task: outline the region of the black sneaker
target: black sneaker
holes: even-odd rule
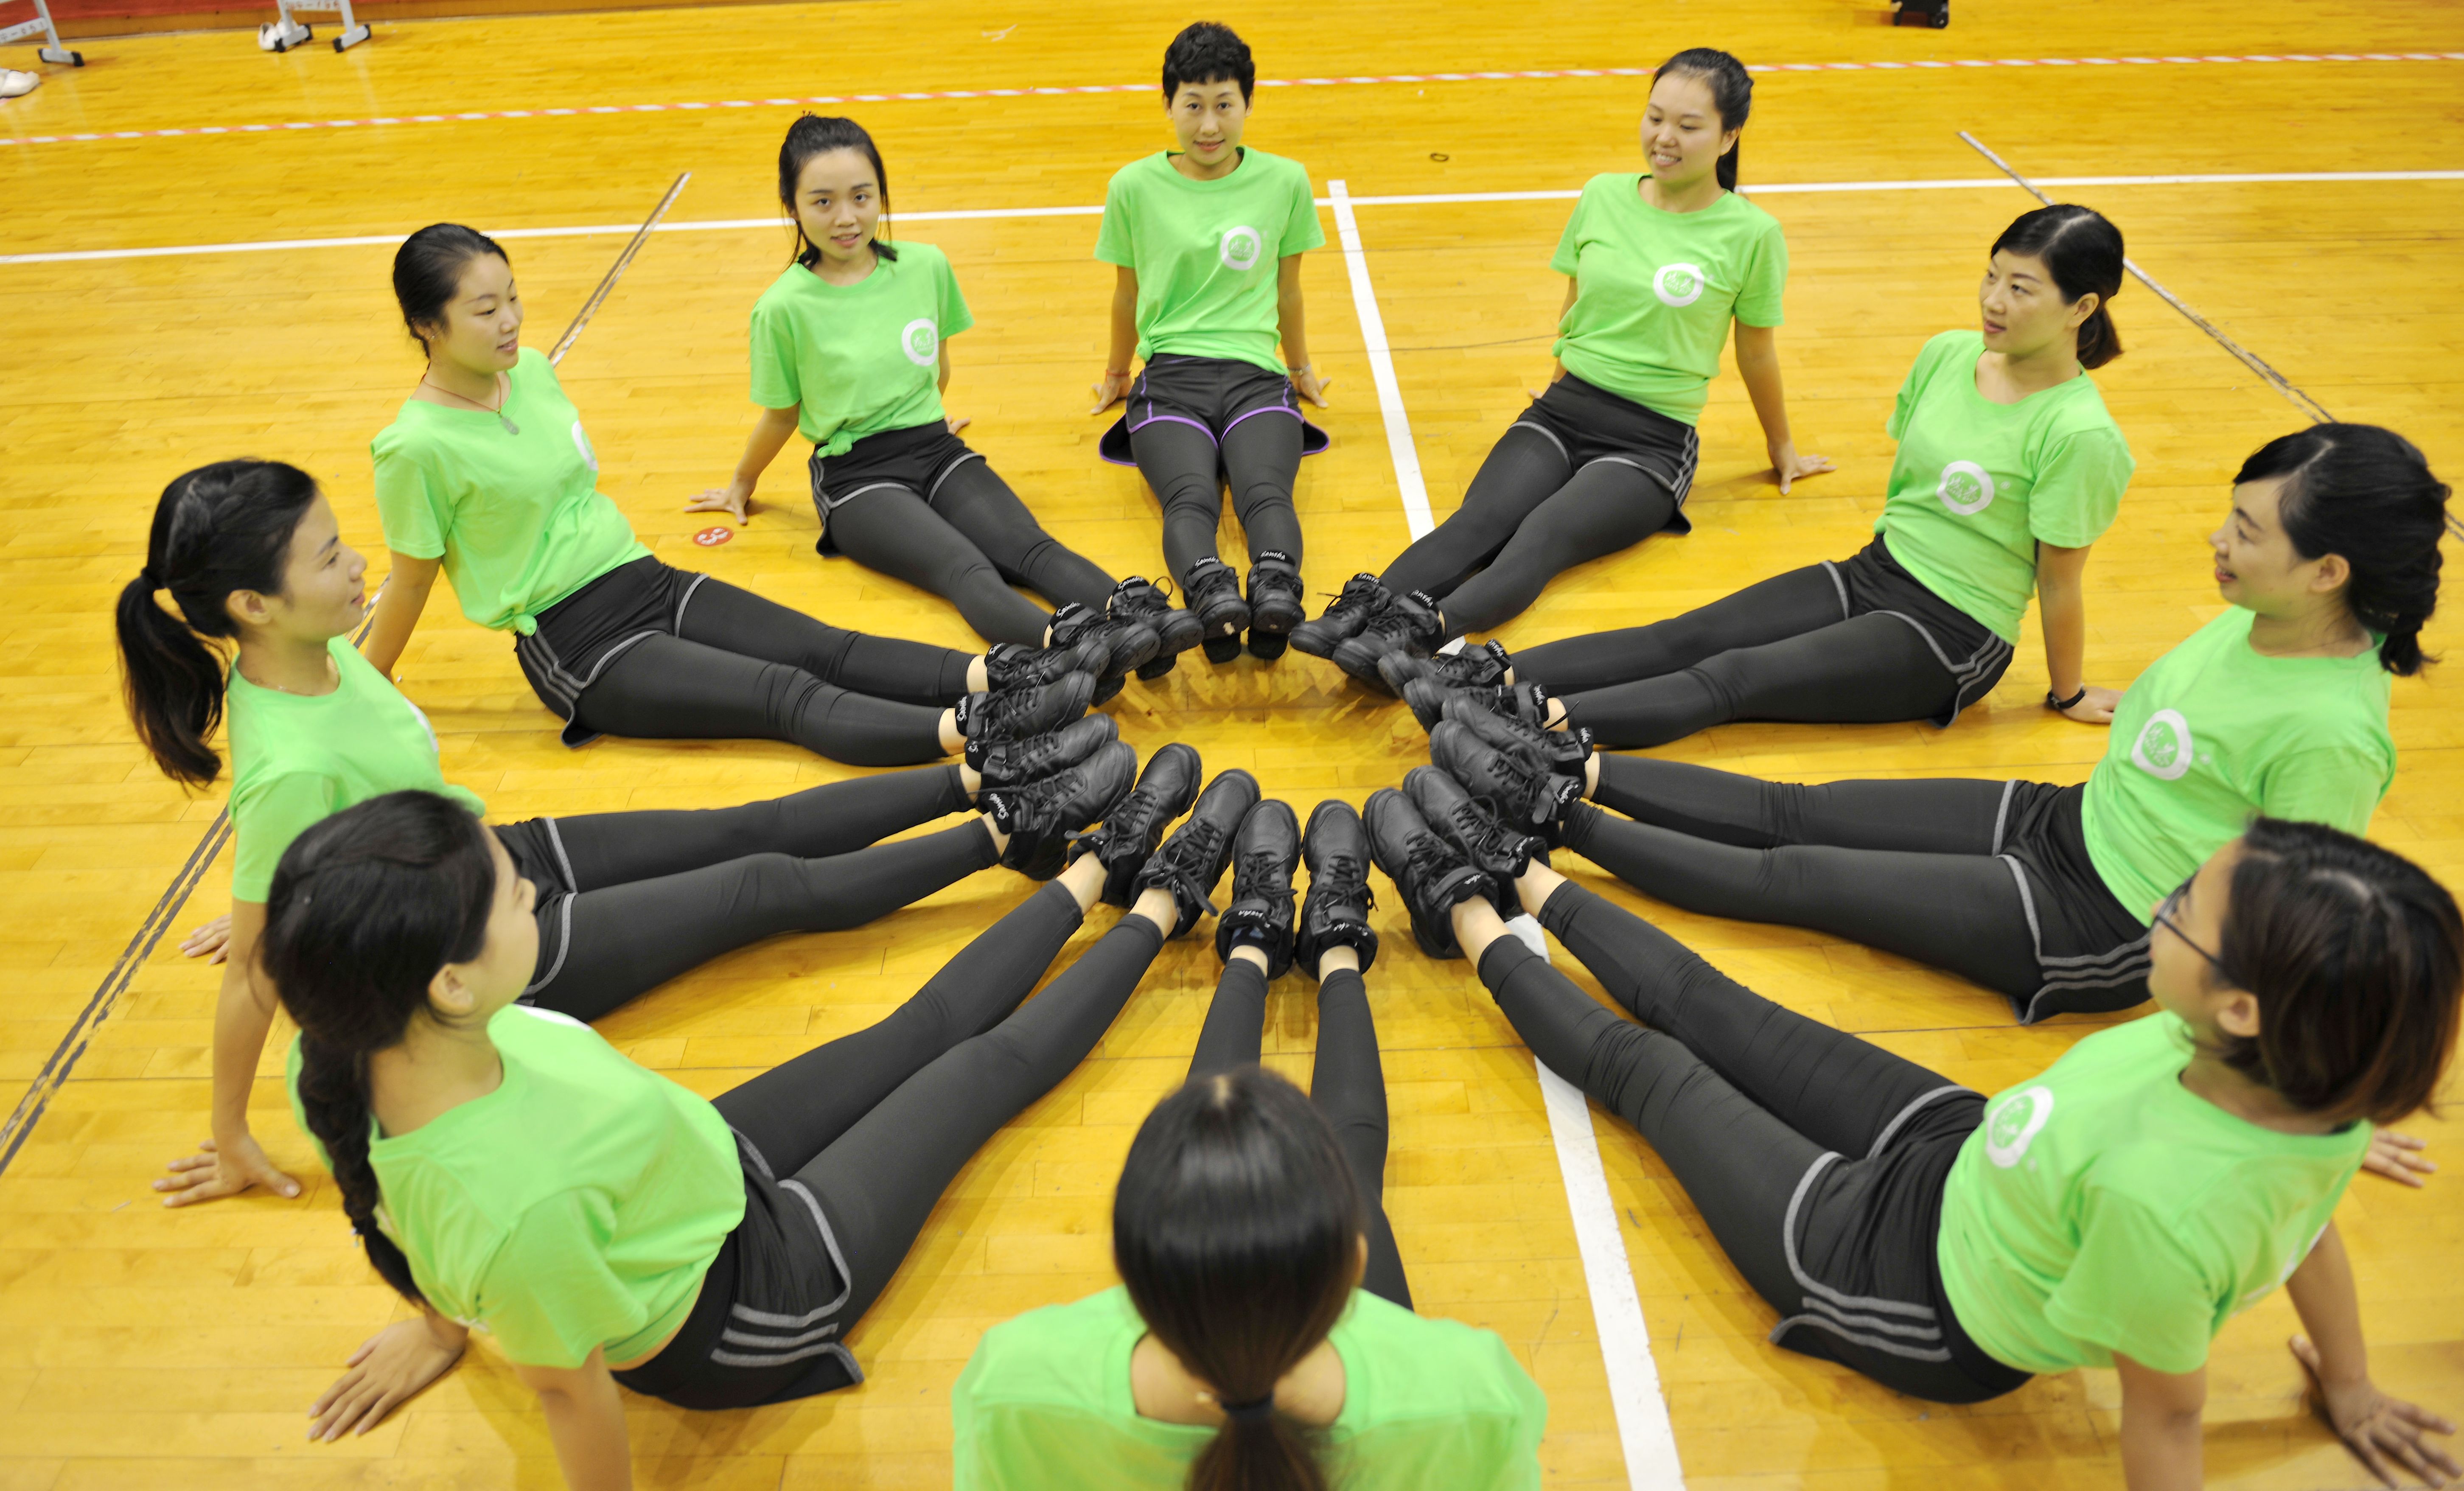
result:
[[[1011,837],[1001,863],[1040,881],[1058,875],[1066,863],[1068,834],[1106,816],[1130,790],[1138,767],[1133,746],[1116,740],[1101,748],[1085,762],[1024,785],[981,793],[978,803],[999,829]]]
[[[1250,626],[1251,615],[1247,603],[1242,598],[1238,576],[1219,559],[1211,557],[1198,561],[1181,580],[1181,590],[1188,608],[1200,624],[1203,650],[1210,661],[1220,665],[1232,661],[1241,652],[1241,634]]]
[[[1134,884],[1138,890],[1161,887],[1171,891],[1177,910],[1177,925],[1166,933],[1173,938],[1186,933],[1201,916],[1216,911],[1210,896],[1231,856],[1236,831],[1260,798],[1258,783],[1248,772],[1234,768],[1216,777],[1199,796],[1188,820],[1151,856],[1137,873]]]
[[[1055,613],[1048,636],[1054,647],[1075,646],[1089,639],[1100,639],[1109,652],[1109,659],[1091,671],[1110,682],[1152,661],[1162,647],[1157,632],[1133,618],[1111,616],[1072,602]]]
[[[1391,652],[1379,660],[1378,670],[1387,687],[1401,696],[1409,684],[1418,679],[1431,679],[1449,691],[1501,685],[1511,667],[1510,654],[1502,643],[1493,639],[1476,648],[1468,647],[1458,653],[1436,652],[1422,659],[1405,651]],[[1424,729],[1434,725],[1435,718],[1423,719]]]
[[[1391,652],[1403,651],[1425,657],[1446,639],[1438,601],[1419,591],[1390,596],[1388,604],[1372,618],[1356,636],[1333,648],[1331,659],[1347,673],[1383,692],[1388,687],[1378,671],[1378,663]]]
[[[1100,898],[1106,904],[1127,907],[1134,900],[1134,882],[1170,824],[1190,807],[1203,778],[1199,752],[1185,743],[1174,742],[1155,752],[1139,777],[1136,787],[1106,815],[1100,826],[1075,840],[1067,857],[1073,861],[1084,853],[1096,853],[1108,872]]]
[[[1420,766],[1408,773],[1402,787],[1426,821],[1464,854],[1472,865],[1492,878],[1492,902],[1503,918],[1510,918],[1523,912],[1514,881],[1534,860],[1547,864],[1546,844],[1540,837],[1503,825],[1488,808],[1472,798],[1459,782],[1435,766]]]
[[[1588,727],[1577,726],[1564,732],[1530,723],[1515,714],[1499,713],[1475,690],[1450,695],[1443,708],[1443,718],[1464,725],[1483,741],[1501,750],[1515,750],[1526,754],[1531,760],[1560,774],[1579,776],[1594,752],[1594,736]],[[1545,703],[1539,708],[1545,718]]]
[[[1024,644],[1006,643],[994,645],[985,655],[989,690],[997,692],[1049,684],[1071,672],[1103,673],[1109,662],[1110,648],[1099,639],[1088,635],[1072,645],[1042,647]]]
[[[1472,865],[1460,849],[1431,827],[1407,796],[1390,787],[1371,795],[1364,820],[1374,862],[1394,880],[1407,906],[1416,941],[1432,957],[1461,956],[1448,913],[1454,906],[1476,896],[1494,899],[1494,884],[1488,875]]]
[[[1016,741],[968,741],[964,756],[967,765],[981,775],[981,792],[1015,787],[1057,773],[1081,762],[1118,738],[1118,727],[1111,716],[1099,713],[1087,716],[1053,732]]]
[[[1263,551],[1247,574],[1247,600],[1251,614],[1247,646],[1251,655],[1270,661],[1284,655],[1290,632],[1306,619],[1300,575],[1296,565],[1284,551]]]
[[[1366,916],[1375,900],[1366,878],[1371,860],[1367,832],[1357,812],[1346,802],[1330,799],[1314,808],[1303,839],[1302,855],[1311,876],[1295,934],[1294,959],[1313,977],[1321,977],[1321,955],[1329,947],[1353,947],[1364,975],[1374,963],[1379,942]]]
[[[1300,855],[1300,828],[1292,809],[1280,800],[1264,800],[1248,810],[1234,838],[1232,901],[1219,918],[1215,944],[1220,959],[1228,961],[1237,940],[1258,941],[1267,959],[1266,976],[1270,981],[1287,971],[1292,960],[1294,917],[1292,875]]]
[[[1558,774],[1518,751],[1502,750],[1487,743],[1463,723],[1445,719],[1431,735],[1432,761],[1510,825],[1534,831],[1552,844],[1561,842],[1561,825],[1566,811],[1583,797],[1584,783],[1582,776]]]
[[[1116,619],[1125,619],[1152,629],[1159,639],[1159,649],[1154,657],[1136,668],[1139,678],[1151,681],[1172,671],[1178,654],[1199,643],[1203,631],[1197,618],[1185,609],[1172,605],[1165,586],[1134,576],[1118,582],[1111,599],[1109,615]]]
[[[1375,575],[1365,571],[1353,577],[1315,621],[1306,622],[1292,628],[1289,645],[1308,654],[1330,659],[1337,646],[1356,636],[1375,614],[1383,609],[1390,596]]]
[[[1073,672],[1046,685],[1005,691],[974,692],[963,696],[954,709],[958,735],[968,741],[995,742],[1018,740],[1047,733],[1083,716],[1091,702],[1097,681],[1091,674]]]

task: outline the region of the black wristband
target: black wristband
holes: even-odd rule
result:
[[[2086,696],[2089,688],[2082,683],[2078,691],[2067,700],[2057,698],[2049,689],[2045,698],[2046,707],[2060,712],[2064,712],[2079,705]]]

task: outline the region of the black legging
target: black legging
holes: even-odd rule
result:
[[[1479,975],[1537,1059],[1635,1128],[1667,1164],[1747,1282],[1784,1317],[1773,1336],[1785,1346],[1844,1364],[1895,1390],[1940,1402],[1975,1402],[2015,1389],[2027,1375],[1982,1356],[1943,1304],[1933,1264],[1943,1183],[1959,1145],[1981,1119],[1981,1096],[1869,1043],[1783,1009],[1735,983],[1649,924],[1570,883],[1551,893],[1539,918],[1644,1026],[1620,1019],[1510,935],[1497,938],[1482,956]]]
[[[886,845],[877,840],[971,806],[953,765],[825,784],[785,797],[725,809],[620,812],[528,821],[500,830],[521,864],[548,888],[575,893],[542,901],[540,955],[527,998],[539,1007],[591,1021],[668,980],[733,950],[779,933],[845,931],[914,902],[997,862],[990,836],[980,822]]]
[[[1578,564],[1628,548],[1668,526],[1678,503],[1661,477],[1622,461],[1597,460],[1576,471],[1558,443],[1529,426],[1516,425],[1502,436],[1477,471],[1457,512],[1397,557],[1379,579],[1391,592],[1419,590],[1440,598],[1449,635],[1491,629],[1526,609],[1554,576]]]
[[[1301,529],[1291,497],[1302,450],[1303,421],[1276,412],[1264,412],[1235,421],[1224,433],[1220,450],[1205,430],[1177,420],[1154,420],[1133,430],[1129,438],[1137,466],[1163,508],[1163,551],[1172,575],[1181,579],[1198,561],[1217,556],[1217,532],[1221,517],[1222,481],[1227,476],[1251,559],[1268,550],[1282,551],[1298,566],[1303,557]]]
[[[1126,915],[1032,1001],[1019,1007],[1080,924],[1083,916],[1066,886],[1046,886],[982,932],[894,1013],[866,1030],[827,1042],[716,1098],[715,1107],[779,1173],[807,1188],[825,1212],[846,1265],[849,1295],[833,1318],[850,1326],[863,1315],[898,1268],[952,1178],[994,1134],[1081,1063],[1115,1019],[1163,942],[1160,929],[1140,915]]]
[[[858,562],[951,601],[979,634],[990,642],[1040,643],[1055,606],[1074,602],[1101,613],[1108,604],[1115,581],[1048,534],[1002,478],[982,458],[967,458],[946,472],[930,501],[906,487],[878,487],[830,511],[827,521],[832,544]],[[1053,604],[1041,608],[1010,586],[1024,585]]]
[[[1988,779],[1847,780],[1819,785],[1783,783],[1648,757],[1601,756],[1597,801],[1633,816],[1630,822],[1579,803],[1565,818],[1565,844],[1662,902],[1705,914],[1810,928],[1948,970],[2018,1001],[2031,999],[2045,981],[2027,910],[2009,866],[1993,855],[2007,782]]]
[[[913,764],[944,756],[938,731],[942,708],[962,696],[972,653],[846,630],[714,579],[703,581],[691,596],[676,635],[650,635],[623,651],[579,697],[576,719],[593,732],[642,738],[765,738],[790,742],[837,761],[869,766]]]
[[[1329,1118],[1367,1208],[1368,1257],[1360,1287],[1406,1309],[1412,1308],[1407,1281],[1381,1197],[1389,1133],[1386,1094],[1375,1032],[1362,977],[1355,970],[1329,973],[1318,993],[1318,1038],[1310,1088],[1310,1099]],[[1187,1073],[1191,1080],[1260,1063],[1268,982],[1263,970],[1244,960],[1226,963]]]
[[[1515,652],[1516,681],[1543,683],[1562,699],[1573,721],[1592,729],[1598,744],[1619,748],[1658,746],[1716,725],[1741,719],[1859,723],[1938,718],[1955,702],[1959,685],[1916,628],[1895,616],[1871,612],[1843,621],[1840,583],[1825,566],[1815,565],[1775,576],[1707,605],[1660,623],[1575,637]]]

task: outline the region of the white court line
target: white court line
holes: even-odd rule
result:
[[[2054,176],[2032,178],[2044,186],[2169,186],[2464,181],[2464,170],[2419,170],[2207,174]],[[0,266],[396,245],[408,233],[245,241],[154,247],[0,254]],[[1749,184],[1742,190],[1749,196],[1947,190],[2001,189],[2010,186],[2007,177]],[[1575,200],[1578,189],[1349,196],[1352,208],[1453,205]],[[1101,205],[916,211],[894,214],[892,223],[1100,216]],[[664,221],[653,230],[658,233],[786,230],[783,217]],[[598,224],[490,230],[500,239],[540,239],[635,232],[637,224]],[[1318,206],[1332,207],[1332,198],[1318,198]]]
[[[1683,1480],[1665,1401],[1585,1096],[1533,1059],[1573,1221],[1631,1491],[1683,1491]],[[1331,208],[1410,534],[1417,540],[1434,527],[1422,475],[1353,209],[1356,205],[1390,199],[1353,198],[1341,178],[1328,182]],[[1571,193],[1515,193],[1514,200],[1574,195]]]
[[[1411,538],[1417,540],[1434,528],[1423,478],[1382,320],[1368,270],[1353,208],[1343,179],[1329,181],[1330,199],[1375,391]]]
[[[583,105],[125,130],[69,131],[0,137],[0,146],[74,143],[108,141],[223,136],[301,131],[689,111],[774,108],[1108,94],[1146,94],[1156,85],[1147,81],[1103,84],[930,90],[779,98]],[[2350,54],[2235,55],[2045,58],[1990,58],[1754,63],[1747,71],[1756,74],[1828,74],[1929,70],[2142,65],[2197,66],[2241,64],[2332,63],[2464,60],[2464,51]],[[1257,79],[1257,87],[1272,88],[1647,77],[1651,68],[1619,66]]]

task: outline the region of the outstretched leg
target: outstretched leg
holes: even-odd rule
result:
[[[910,765],[945,756],[941,708],[932,704],[906,703],[836,687],[802,668],[669,635],[646,637],[612,661],[577,700],[574,717],[590,731],[638,738],[764,738],[790,742],[834,760],[868,766]],[[880,644],[876,639],[855,638],[873,647],[914,647],[913,644]]]
[[[1567,698],[1612,686],[1679,672],[1730,649],[1762,646],[1835,625],[1848,616],[1840,586],[1828,566],[1814,565],[1771,577],[1714,602],[1655,624],[1580,635],[1515,651],[1515,681],[1543,683],[1551,692]]]
[[[1658,475],[1618,460],[1601,458],[1582,468],[1527,516],[1489,564],[1443,598],[1443,614],[1449,633],[1490,630],[1529,607],[1551,579],[1572,567],[1631,547],[1665,528],[1677,510],[1679,496]]]
[[[539,851],[560,859],[574,890],[586,891],[679,873],[761,852],[815,859],[852,853],[889,836],[973,806],[958,766],[952,763],[830,782],[774,799],[716,809],[621,811],[534,820],[511,828],[533,839]]]
[[[990,642],[1041,643],[1051,614],[1011,588],[996,564],[975,541],[915,493],[904,488],[881,488],[832,510],[828,523],[837,549],[862,564],[950,601],[976,632]],[[964,467],[981,469],[983,462],[971,460]]]
[[[1391,592],[1419,590],[1442,599],[1497,555],[1531,512],[1566,483],[1573,470],[1559,443],[1532,426],[1519,423],[1510,427],[1493,447],[1470,483],[1458,509],[1431,532],[1415,541],[1386,568],[1379,581]]]
[[[830,625],[808,615],[712,578],[697,584],[683,608],[677,637],[747,657],[794,666],[828,685],[883,699],[948,706],[967,691],[967,674],[977,654],[905,640],[877,637]]]
[[[1057,606],[1074,602],[1101,613],[1109,605],[1115,579],[1047,533],[1030,510],[985,459],[964,459],[942,476],[931,498],[935,510],[978,547],[1010,583],[1023,584]]]
[[[1217,557],[1217,534],[1221,509],[1219,449],[1209,430],[1175,417],[1157,417],[1131,432],[1132,450],[1140,471],[1161,506],[1163,517],[1163,549],[1169,573],[1177,580],[1202,559]]]
[[[1221,452],[1237,516],[1243,526],[1249,558],[1253,562],[1267,551],[1282,551],[1296,568],[1303,562],[1303,537],[1292,497],[1301,454],[1303,421],[1279,408],[1266,408],[1235,420],[1223,433]]]
[[[1769,644],[1726,651],[1682,670],[1566,698],[1567,719],[1592,729],[1598,744],[1616,748],[1652,747],[1672,741],[1713,726],[1738,720],[1873,723],[1937,718],[1947,713],[1959,690],[1958,679],[1943,665],[1921,632],[1890,614],[1871,613]]]
[[[875,920],[996,864],[1000,854],[987,822],[979,821],[935,833],[822,859],[760,852],[699,868],[583,891],[550,909],[558,923],[542,938],[542,963],[527,995],[533,1004],[593,1021],[625,1002],[723,954],[780,933],[844,931]]]

